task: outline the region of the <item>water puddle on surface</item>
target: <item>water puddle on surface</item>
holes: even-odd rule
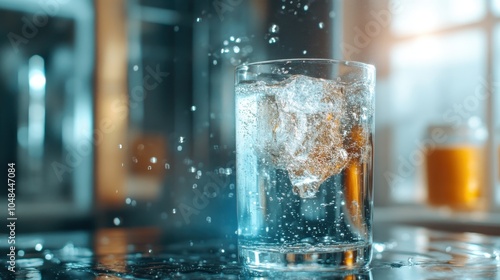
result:
[[[148,244],[149,237],[133,234],[134,238],[125,243],[118,245],[120,238],[110,230],[107,236],[99,236],[113,241],[111,251],[102,253],[102,247],[96,250],[67,243],[54,249],[50,248],[26,248],[22,250],[22,257],[18,255],[16,277],[26,279],[239,279],[243,276],[253,278],[244,272],[238,262],[236,240],[189,241],[162,246],[160,242]],[[373,262],[368,270],[324,275],[317,273],[294,274],[286,277],[300,279],[306,277],[314,279],[486,279],[500,279],[500,238],[468,233],[454,234],[407,227],[390,230],[386,241],[373,243]],[[7,271],[7,260],[2,256],[4,264],[0,269],[0,275],[7,277],[11,272]],[[272,278],[277,275],[259,275],[259,279]]]

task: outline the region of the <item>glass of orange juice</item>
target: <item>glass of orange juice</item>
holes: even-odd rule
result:
[[[480,210],[484,204],[483,199],[486,181],[485,178],[484,147],[487,134],[486,130],[480,124],[472,125],[469,124],[465,125],[434,125],[429,127],[427,133],[429,139],[435,135],[439,135],[439,141],[432,142],[426,149],[426,161],[425,168],[427,188],[427,203],[432,206],[441,207],[446,207],[455,210],[465,211],[472,210]]]

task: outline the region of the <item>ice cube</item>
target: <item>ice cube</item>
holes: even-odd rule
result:
[[[274,154],[273,159],[276,165],[287,170],[291,181],[294,187],[294,192],[305,198],[314,196],[322,182],[331,176],[340,172],[347,162],[347,153],[343,146],[343,140],[341,130],[341,122],[344,112],[343,88],[332,81],[301,76],[293,76],[284,82],[273,86],[270,92],[275,96],[278,119],[274,124],[273,135]]]

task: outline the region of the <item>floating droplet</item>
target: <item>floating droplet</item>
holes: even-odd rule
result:
[[[155,157],[151,157],[150,160],[150,162],[154,164],[157,163],[157,158]]]
[[[324,23],[323,22],[319,22],[318,26],[319,26],[320,29],[323,29],[324,27]]]
[[[39,243],[38,242],[35,246],[35,250],[37,251],[41,251],[43,249],[43,245]]]
[[[207,216],[206,219],[207,222],[210,223],[211,223],[212,220],[210,216]]]
[[[269,32],[274,33],[278,33],[279,31],[279,26],[275,24],[272,24],[270,28],[269,27]]]
[[[192,112],[196,111],[196,106],[192,105],[194,106],[191,106],[191,111],[194,111]]]
[[[113,223],[115,226],[119,226],[121,224],[121,220],[117,217],[116,217],[113,219]]]
[[[270,44],[274,44],[278,42],[279,40],[279,38],[277,37],[271,37],[271,39],[270,37],[268,41],[269,43]]]
[[[121,145],[120,143],[118,146],[119,149],[122,149],[123,147],[122,143]]]
[[[134,65],[133,67],[133,71],[138,71],[139,67],[138,65]]]

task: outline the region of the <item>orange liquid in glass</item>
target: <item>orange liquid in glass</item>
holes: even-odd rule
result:
[[[426,156],[427,189],[428,195],[428,204],[435,206],[447,206],[454,209],[458,209],[467,210],[477,208],[483,185],[484,172],[482,156],[483,150],[478,146],[456,145],[458,146],[439,147],[428,150]]]

